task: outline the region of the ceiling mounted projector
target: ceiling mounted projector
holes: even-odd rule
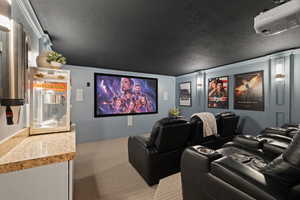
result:
[[[291,0],[276,7],[270,10],[261,13],[257,16],[255,17],[254,22],[254,26],[256,33],[261,34],[266,36],[270,35],[274,35],[288,30],[300,26],[300,0]]]

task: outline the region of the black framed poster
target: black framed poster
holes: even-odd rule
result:
[[[191,86],[191,82],[184,82],[179,84],[179,106],[188,106],[188,107],[192,106],[192,97],[191,90],[192,90]]]
[[[240,74],[235,75],[235,81],[234,102],[234,109],[249,110],[259,111],[263,111],[265,110],[264,93],[264,71],[255,71],[257,72],[252,72],[248,73]]]

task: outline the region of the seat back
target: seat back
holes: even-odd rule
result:
[[[283,182],[284,182],[290,186],[294,186],[298,184],[300,184],[300,134],[298,133],[293,139],[293,141],[288,147],[286,151],[281,155],[275,159],[270,163],[269,163],[263,171],[263,173],[270,176],[275,177]]]
[[[186,122],[188,121],[183,118],[179,118],[171,117],[173,118],[167,117],[165,118],[163,118],[155,122],[155,124],[153,126],[150,137],[149,144],[151,146],[155,146],[155,142],[158,136],[160,131],[161,131],[161,128],[167,125],[170,125],[184,123],[188,123]]]
[[[289,146],[287,150],[283,155],[284,160],[288,162],[294,166],[300,169],[300,133],[298,132],[293,139],[292,143]]]
[[[190,137],[191,127],[189,122],[185,122],[187,123],[180,123],[168,124],[161,126],[158,134],[156,139],[154,143],[156,148],[157,148],[158,152],[162,153],[171,151],[185,148],[187,145],[189,137]]]
[[[191,133],[189,141],[190,141],[190,145],[192,145],[201,144],[201,143],[203,140],[203,121],[197,116],[193,116],[190,121],[191,127]]]
[[[239,120],[239,116],[238,116],[231,112],[224,112],[226,113],[221,113],[216,116],[217,123],[218,129],[218,133],[221,137],[225,137],[232,136],[236,134],[237,127]]]

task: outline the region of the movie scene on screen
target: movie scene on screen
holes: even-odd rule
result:
[[[118,115],[141,114],[153,113],[157,113],[157,79],[124,76],[112,75],[95,74],[95,117]]]

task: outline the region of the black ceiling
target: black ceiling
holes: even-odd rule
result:
[[[253,27],[253,19],[262,9],[274,7],[273,0],[158,0],[47,0],[30,0],[44,29],[48,31],[53,40],[54,50],[61,52],[68,58],[68,63],[74,65],[89,66],[140,72],[171,75],[178,75],[231,63],[256,57],[291,48],[300,47],[300,29],[295,29],[276,36],[266,37],[255,34]]]

